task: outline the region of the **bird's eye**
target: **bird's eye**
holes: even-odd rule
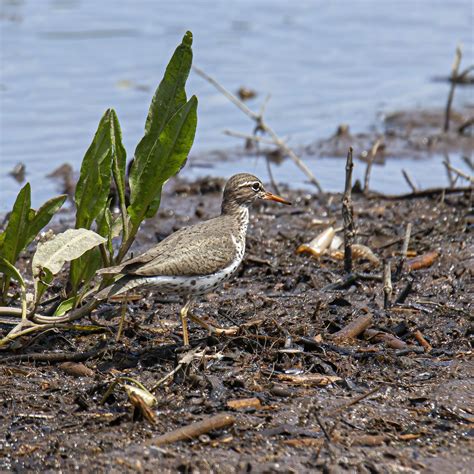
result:
[[[256,192],[260,191],[261,188],[260,183],[256,182],[257,183],[252,184],[252,190]]]

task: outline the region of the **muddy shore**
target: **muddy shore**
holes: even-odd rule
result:
[[[82,323],[101,327],[95,331],[51,331],[0,352],[0,471],[159,472],[468,472],[472,461],[474,409],[472,332],[474,258],[472,192],[399,200],[353,194],[357,242],[369,246],[380,259],[391,259],[394,275],[407,224],[411,222],[410,259],[437,252],[430,266],[416,270],[406,263],[398,279],[394,278],[391,308],[383,309],[382,268],[366,261],[354,262],[358,278],[336,287],[344,275],[342,261],[324,255],[318,259],[295,251],[330,225],[341,226],[341,194],[319,195],[284,189],[279,190],[295,204],[289,209],[267,204],[253,209],[245,259],[236,276],[214,293],[206,295],[196,307],[195,313],[223,327],[241,326],[239,334],[211,338],[201,327],[191,327],[191,345],[202,354],[156,389],[157,405],[152,408],[154,424],[132,406],[124,390],[117,388],[104,404],[100,402],[111,383],[119,376],[132,377],[149,388],[173,370],[182,355],[178,300],[146,292],[129,303],[122,340],[114,343],[120,315],[120,303],[104,304]],[[157,217],[143,225],[134,252],[146,249],[176,229],[219,213],[221,180],[204,180],[193,183],[176,181],[167,190]],[[157,446],[154,440],[163,434],[223,412],[234,416],[234,424],[187,441]],[[366,331],[354,339],[340,340],[333,335],[364,314],[371,316],[370,332]],[[56,230],[70,226],[70,217],[66,213],[56,224]],[[399,348],[377,336],[380,332],[393,336]],[[402,303],[394,304],[411,280],[411,288]],[[41,354],[56,354],[56,361],[41,361]],[[28,268],[32,253],[26,253],[21,266]],[[63,363],[68,360],[83,366],[79,369]],[[88,357],[73,357],[100,348]],[[61,281],[50,293],[61,290]],[[0,325],[2,336],[9,327]]]

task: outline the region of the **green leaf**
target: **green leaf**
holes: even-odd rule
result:
[[[100,252],[97,248],[93,248],[78,258],[71,262],[70,271],[71,293],[75,294],[82,283],[88,283],[97,271],[102,265],[102,258]]]
[[[42,229],[49,223],[51,219],[54,215],[61,207],[64,203],[67,198],[67,194],[64,194],[51,199],[45,202],[34,214],[30,219],[29,223],[28,234],[25,247],[29,245]]]
[[[56,309],[54,313],[54,316],[61,316],[67,312],[73,309],[75,304],[76,298],[77,297],[71,297],[61,302],[61,303]]]
[[[99,268],[106,265],[98,248],[93,248],[71,263],[70,272],[70,278],[72,289],[72,293],[76,293],[80,284],[89,282]],[[109,254],[109,260],[113,260],[112,231],[112,215],[110,209],[110,198],[101,212],[96,219],[96,232],[106,239],[106,247]]]
[[[111,109],[108,109],[102,117],[93,140],[85,155],[81,166],[80,177],[76,187],[75,200],[77,209],[76,216],[76,228],[90,228],[94,220],[102,210],[106,204],[110,190],[111,172],[111,164],[115,146],[115,132],[114,115]]]
[[[97,218],[97,233],[103,237],[107,238],[107,249],[109,253],[109,256],[113,258],[113,249],[112,240],[114,236],[112,234],[113,217],[108,204]]]
[[[39,304],[39,301],[50,285],[52,281],[54,276],[49,269],[43,268],[34,280],[35,301],[35,305]]]
[[[5,232],[2,249],[2,256],[13,265],[15,263],[20,253],[26,245],[28,233],[28,219],[30,214],[31,196],[31,191],[30,184],[26,183],[17,196]]]
[[[193,38],[191,32],[187,31],[183,38],[182,43],[178,46],[169,62],[164,76],[155,93],[150,106],[145,126],[145,135],[139,143],[135,152],[135,161],[132,167],[141,168],[140,157],[148,154],[167,123],[171,118],[187,101],[185,86],[191,67],[193,55],[191,47]]]
[[[111,109],[110,133],[112,146],[112,170],[117,189],[121,209],[125,209],[126,204],[125,201],[125,186],[126,164],[126,152],[122,142],[122,135],[120,125],[115,111]]]
[[[140,157],[141,166],[133,167],[130,176],[131,201],[128,211],[135,229],[145,217],[152,217],[158,208],[163,184],[180,170],[185,163],[193,142],[197,123],[197,99],[194,95],[171,119],[166,125],[154,145],[150,150],[148,154]]]
[[[9,261],[2,257],[0,257],[0,272],[12,279],[18,281],[23,289],[25,288],[25,283],[21,275],[17,269],[17,268],[12,265]]]
[[[106,241],[106,239],[91,230],[83,229],[70,229],[60,234],[57,234],[54,238],[43,243],[39,243],[35,254],[32,261],[32,270],[34,278],[38,278],[43,269],[48,269],[54,276],[60,271],[64,263],[75,259],[79,257],[89,250]]]
[[[26,290],[26,286],[24,280],[19,272],[12,264],[2,257],[0,257],[0,272],[7,276],[7,277],[18,281],[21,287],[21,293],[22,321],[26,320],[27,309]]]
[[[145,134],[139,143],[135,151],[135,158],[130,171],[130,180],[131,194],[134,192],[132,183],[135,177],[142,175],[145,167],[147,166],[149,156],[158,138],[172,117],[185,105],[187,100],[186,96],[185,87],[192,63],[192,33],[188,31],[184,36],[182,42],[176,49],[167,67],[165,74],[156,91],[150,106],[145,126]],[[158,196],[161,194],[161,189],[157,189]]]

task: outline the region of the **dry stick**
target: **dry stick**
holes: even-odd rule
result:
[[[402,169],[402,172],[403,176],[411,189],[412,189],[413,193],[415,193],[419,191],[413,182],[410,176],[406,170]]]
[[[47,362],[51,363],[62,362],[82,362],[90,359],[99,357],[104,353],[109,350],[109,347],[105,345],[105,341],[100,341],[96,347],[88,351],[82,352],[68,352],[46,353],[40,353],[18,354],[0,358],[0,363],[21,362],[25,361],[28,362]]]
[[[353,339],[366,330],[372,323],[372,315],[369,313],[361,315],[353,321],[337,332],[332,335],[333,340],[340,342],[347,340]]]
[[[241,138],[248,140],[254,141],[260,143],[271,145],[275,145],[273,141],[260,136],[247,134],[230,130],[225,130],[224,129],[223,134],[234,137]]]
[[[464,122],[458,127],[458,132],[459,134],[463,134],[465,130],[473,125],[474,125],[474,117],[471,117]]]
[[[390,298],[392,293],[393,287],[392,289],[391,274],[391,266],[390,261],[384,261],[383,272],[383,278],[384,284],[383,288],[384,298],[384,309],[388,309],[388,308],[390,304]]]
[[[428,352],[432,350],[432,346],[428,343],[420,331],[417,329],[418,330],[414,331],[413,335],[418,342],[422,345],[425,350],[425,352]]]
[[[473,157],[468,155],[463,155],[462,158],[465,163],[469,168],[472,171],[474,171],[474,164]]]
[[[458,76],[458,72],[462,56],[462,51],[460,45],[457,45],[454,61],[452,66],[450,91],[449,92],[445,112],[445,118],[443,131],[448,133],[449,129],[449,125],[451,112],[451,108],[454,95],[455,88],[457,83],[456,79]]]
[[[392,334],[372,329],[365,330],[363,335],[369,340],[375,342],[382,342],[387,346],[394,349],[405,349],[408,345],[403,341]]]
[[[449,185],[450,188],[453,188],[455,184],[455,180],[453,177],[452,171],[451,170],[448,165],[449,164],[450,165],[451,164],[450,159],[448,154],[446,152],[445,157],[445,161],[444,159],[443,163],[445,166],[447,174]]]
[[[366,194],[369,192],[369,183],[370,179],[371,169],[379,148],[382,142],[381,139],[377,139],[373,145],[370,152],[364,178],[364,182],[363,193]]]
[[[355,397],[348,402],[341,405],[335,408],[336,409],[331,409],[331,413],[329,414],[333,415],[336,413],[343,411],[350,407],[355,405],[372,395],[376,393],[386,386],[382,385],[381,385],[359,396]]]
[[[205,419],[199,422],[193,423],[152,439],[148,444],[155,446],[177,442],[177,441],[190,440],[214,430],[224,428],[233,425],[236,420],[232,415],[226,414],[219,414]]]
[[[412,224],[408,222],[407,226],[403,243],[401,253],[401,257],[398,263],[397,268],[395,274],[396,279],[398,279],[403,271],[403,267],[405,263],[407,256],[408,249],[411,233],[412,228]]]
[[[331,435],[323,423],[317,411],[315,411],[315,417],[325,437],[327,441],[327,442],[331,443],[332,442]]]
[[[409,279],[406,285],[400,292],[395,301],[395,305],[402,304],[403,304],[410,292],[411,292],[414,280],[412,278],[410,279]]]
[[[278,195],[280,195],[281,194],[278,186],[274,178],[269,157],[266,155],[265,157],[268,175],[269,175],[270,181],[275,193]]]
[[[123,331],[125,319],[128,301],[127,298],[127,294],[126,294],[124,299],[121,304],[121,312],[119,325],[116,337],[116,342],[119,342]]]
[[[352,272],[352,247],[354,235],[353,209],[351,195],[352,184],[353,156],[353,149],[350,147],[347,155],[346,168],[345,189],[342,202],[342,214],[344,226],[344,271],[349,274]]]
[[[445,160],[443,163],[446,167],[448,169],[456,174],[462,178],[467,179],[470,183],[474,183],[474,177],[469,175],[461,170],[452,166],[449,162]]]
[[[322,188],[312,172],[306,165],[294,152],[274,131],[263,119],[262,115],[256,113],[250,109],[241,101],[213,78],[196,66],[193,66],[194,71],[210,83],[226,97],[244,113],[249,117],[256,122],[256,129],[266,132],[271,138],[274,144],[278,146],[285,154],[289,156],[302,171],[313,185],[315,185],[319,192],[323,192]]]
[[[467,187],[449,188],[442,187],[438,188],[430,188],[414,192],[398,195],[390,195],[372,192],[369,197],[372,199],[392,200],[413,199],[428,197],[433,197],[442,194],[448,195],[468,192],[473,190],[472,186],[465,186]]]

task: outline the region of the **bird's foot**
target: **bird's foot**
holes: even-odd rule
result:
[[[189,319],[203,327],[210,332],[210,334],[217,336],[225,335],[228,336],[236,335],[240,329],[237,325],[229,328],[224,328],[212,325],[191,313],[188,314]]]

